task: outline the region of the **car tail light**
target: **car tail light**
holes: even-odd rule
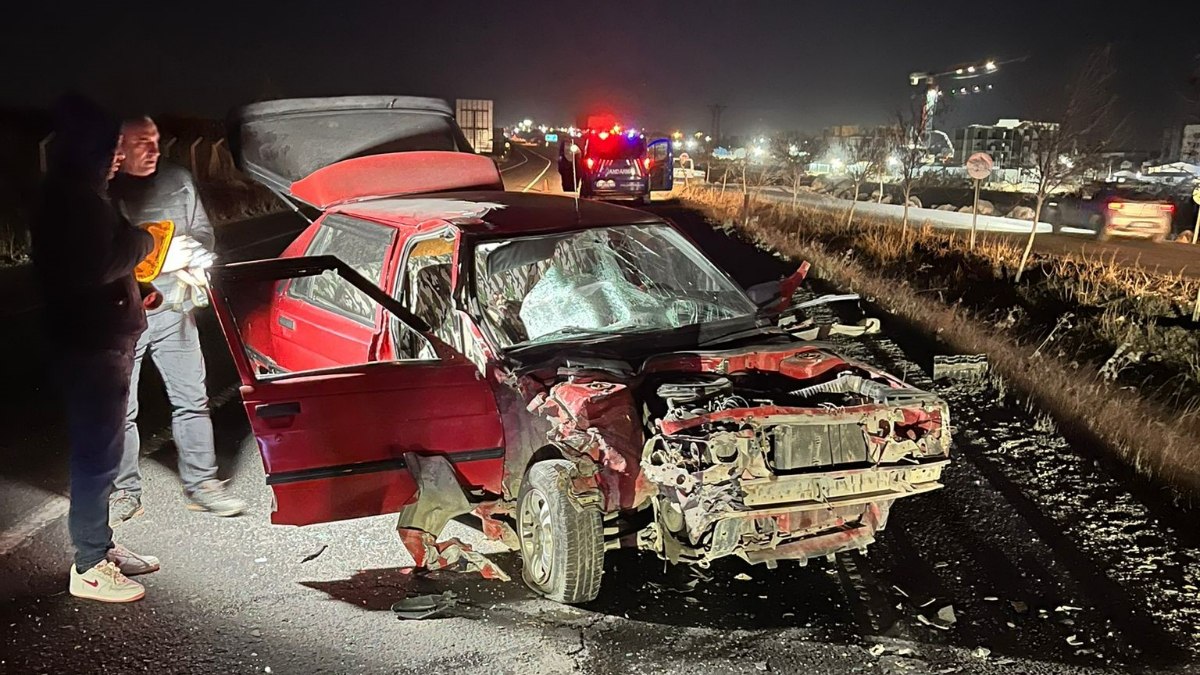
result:
[[[589,170],[593,169],[595,164],[595,162],[594,158],[590,157],[586,158],[586,165]]]
[[[1161,204],[1160,209],[1165,213],[1172,214],[1175,209],[1174,205],[1168,204]]]
[[[1124,207],[1124,202],[1110,202],[1108,205],[1108,209],[1116,211],[1121,211]]]
[[[645,170],[649,171],[652,165],[652,159],[648,157],[647,158],[643,158],[643,162]]]

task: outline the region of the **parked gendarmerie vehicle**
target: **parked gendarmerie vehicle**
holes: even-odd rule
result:
[[[947,405],[940,399],[775,325],[783,301],[756,304],[673,225],[643,211],[570,197],[504,192],[493,161],[466,152],[409,150],[408,133],[453,123],[421,101],[370,110],[374,139],[340,138],[333,129],[362,129],[332,102],[309,100],[300,114],[280,104],[256,104],[236,118],[255,122],[234,128],[244,170],[322,213],[277,259],[224,265],[211,269],[212,299],[242,380],[241,393],[275,499],[273,523],[301,525],[398,512],[401,539],[419,565],[461,563],[502,577],[495,566],[462,543],[435,541],[449,518],[478,515],[485,535],[520,551],[525,582],[550,599],[572,604],[598,595],[605,551],[623,546],[645,548],[672,562],[703,564],[728,555],[765,565],[865,548],[885,525],[894,500],[937,489],[951,447]],[[365,147],[400,148],[401,152],[363,153]],[[294,115],[304,119],[305,135],[295,134]]]

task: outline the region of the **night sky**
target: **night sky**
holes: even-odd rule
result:
[[[727,132],[754,133],[776,130],[817,131],[829,125],[882,122],[910,96],[907,73],[989,58],[1028,57],[994,77],[995,91],[961,101],[938,125],[943,128],[1005,117],[1035,118],[1054,105],[1073,69],[1090,49],[1111,42],[1116,54],[1118,91],[1128,130],[1126,145],[1157,149],[1163,127],[1183,118],[1187,78],[1200,64],[1200,2],[999,2],[941,1],[776,2],[734,1],[609,3],[521,2],[294,1],[287,3],[161,0],[156,3],[19,0],[25,7],[8,4],[0,31],[0,56],[5,64],[0,106],[44,106],[68,87],[82,90],[119,109],[221,116],[232,106],[262,98],[360,93],[388,93],[495,99],[502,124],[526,117],[571,123],[585,107],[608,107],[630,122],[653,128],[708,128],[708,103],[728,105],[722,125]]]

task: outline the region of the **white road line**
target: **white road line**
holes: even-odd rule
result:
[[[528,162],[528,156],[524,154],[522,156],[522,161],[519,163],[500,170],[501,174],[519,167]]]
[[[31,513],[11,528],[0,534],[0,556],[4,556],[19,549],[30,541],[34,535],[46,526],[67,514],[70,502],[67,498],[59,495],[55,495],[48,498]]]
[[[521,191],[524,192],[528,192],[546,173],[552,166],[551,160],[543,156],[539,153],[533,152],[533,154],[546,161],[546,167]]]

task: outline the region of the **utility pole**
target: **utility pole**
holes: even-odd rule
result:
[[[720,131],[720,122],[722,113],[727,107],[726,105],[716,104],[708,105],[711,115],[711,134],[714,142],[719,143],[721,138]]]

